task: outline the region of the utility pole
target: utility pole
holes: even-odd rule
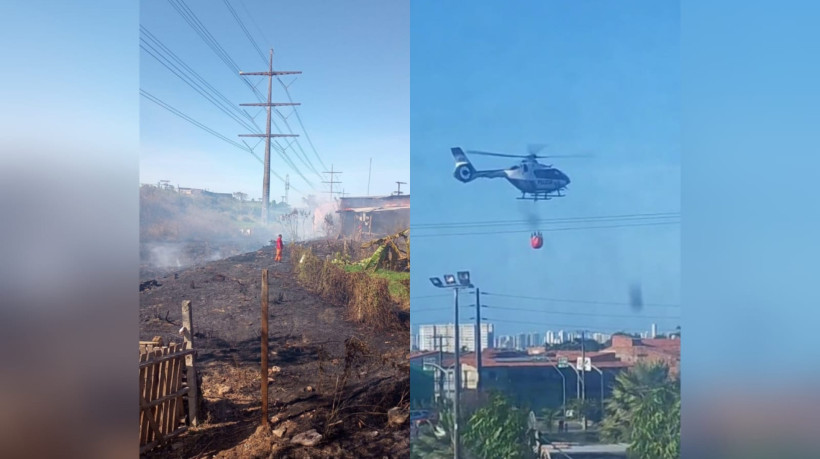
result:
[[[401,185],[404,184],[406,184],[406,182],[402,182],[398,181],[394,183],[397,183],[398,187],[397,191],[395,193],[396,196],[402,195],[401,189]]]
[[[582,379],[581,385],[582,389],[581,396],[582,403],[581,403],[583,418],[583,426],[584,430],[588,430],[587,429],[586,407],[585,400],[586,387],[585,382],[586,366],[585,349],[585,330],[581,330],[581,335],[582,358],[581,381]]]
[[[342,183],[338,181],[334,181],[334,176],[335,174],[339,174],[343,173],[338,171],[334,172],[333,168],[333,164],[331,165],[331,169],[329,172],[325,171],[324,173],[330,175],[330,180],[328,181],[323,181],[323,183],[327,183],[330,185],[330,189],[329,193],[331,197],[332,200],[334,196],[333,186],[334,184],[338,184]]]
[[[290,187],[289,178],[289,174],[286,174],[285,181],[285,193],[284,200],[287,205],[288,200],[288,196]]]
[[[274,103],[271,101],[272,97],[272,80],[274,76],[296,74],[301,74],[301,71],[273,71],[273,49],[270,49],[269,68],[267,72],[239,72],[243,76],[268,76],[269,81],[268,88],[267,103],[252,103],[240,104],[240,106],[263,106],[267,108],[266,134],[240,134],[240,137],[265,137],[265,148],[264,173],[263,179],[262,220],[266,225],[268,222],[268,218],[270,187],[270,145],[272,137],[298,137],[298,135],[292,134],[271,134],[271,119],[272,107],[277,106],[287,106],[300,105],[300,103]]]
[[[369,163],[368,183],[367,188],[367,196],[370,196],[370,185],[371,181],[372,163],[372,158],[371,156]]]
[[[482,338],[480,306],[480,290],[476,287],[476,337],[475,341],[476,359],[477,381],[476,388],[479,396],[481,392],[482,380],[481,374],[482,368]]]

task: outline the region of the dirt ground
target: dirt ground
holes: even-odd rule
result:
[[[203,397],[202,424],[143,457],[202,458],[316,458],[409,457],[409,426],[405,417],[409,408],[409,323],[397,324],[395,330],[377,332],[345,320],[345,309],[328,304],[299,286],[292,274],[287,250],[282,264],[274,263],[272,246],[260,250],[205,264],[155,279],[142,279],[140,287],[140,341],[161,336],[165,343],[181,341],[181,301],[192,300],[194,338]],[[260,339],[261,271],[264,267],[270,270],[269,366],[270,428],[259,428],[261,417]],[[293,438],[312,429],[322,436],[315,446],[305,446],[292,442]],[[386,413],[393,407],[401,407],[400,414],[394,418]]]

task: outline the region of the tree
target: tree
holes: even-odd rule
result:
[[[294,242],[298,240],[298,229],[299,225],[298,218],[298,213],[295,209],[292,212],[281,215],[280,218],[281,222],[284,229],[285,235],[289,240]]]
[[[669,368],[663,363],[636,364],[630,371],[619,374],[616,379],[612,395],[607,404],[605,417],[602,428],[602,436],[606,441],[630,443],[630,454],[638,459],[670,459],[679,457],[680,439],[680,380],[669,378]]]
[[[659,387],[651,389],[641,394],[634,408],[634,415],[630,438],[629,454],[637,459],[676,459],[680,457],[680,405],[681,401],[678,381],[670,381]]]
[[[233,194],[234,198],[238,199],[241,202],[245,202],[243,201],[247,200],[248,195],[246,193],[240,192],[236,192],[234,193]]]
[[[516,407],[505,397],[499,393],[492,393],[489,402],[477,410],[470,419],[468,429],[463,436],[465,445],[477,458],[486,459],[525,457],[532,452],[528,451],[527,424],[527,411]]]
[[[612,393],[606,404],[606,415],[602,427],[602,435],[606,440],[614,442],[628,442],[630,438],[631,426],[635,415],[634,410],[643,392],[650,389],[660,387],[669,380],[669,369],[664,363],[639,363],[628,371],[620,373],[616,378]]]
[[[326,238],[330,239],[330,238],[334,231],[335,227],[335,222],[331,213],[325,215],[323,222],[323,227],[325,234]]]

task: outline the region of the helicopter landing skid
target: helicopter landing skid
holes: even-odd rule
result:
[[[558,193],[556,194],[545,193],[541,194],[532,194],[528,196],[524,194],[516,199],[521,200],[534,200],[532,201],[544,200],[544,201],[559,197],[564,197],[565,195]]]

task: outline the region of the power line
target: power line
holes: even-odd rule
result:
[[[230,4],[228,0],[223,0],[223,1],[238,24],[259,55],[263,63],[267,63],[264,54],[261,49],[251,35],[238,15],[234,9]]]
[[[507,310],[522,311],[555,315],[583,316],[598,317],[627,318],[663,319],[661,320],[671,319],[680,320],[680,316],[653,316],[629,314],[588,313],[580,312],[564,312],[551,310],[527,308],[515,307],[493,306],[485,305],[488,309],[497,310]]]
[[[240,69],[236,63],[203,24],[187,5],[184,0],[169,0],[169,2],[188,24],[206,44],[228,68],[233,74],[239,76]],[[247,85],[256,96],[259,101],[263,101],[264,97],[254,86],[244,79],[240,77],[243,84]],[[294,109],[305,136],[315,152],[312,142],[302,122],[298,111]],[[287,87],[278,77],[277,79],[285,88],[289,101],[293,102]],[[280,146],[274,140],[274,147],[279,146],[280,152],[283,156],[286,150]],[[310,164],[305,165],[311,169],[321,178],[321,176],[315,168]],[[306,157],[297,138],[296,144],[303,153],[306,159]],[[276,129],[282,131],[274,120],[273,124]],[[304,176],[294,166],[294,170],[304,178]],[[319,157],[320,162],[324,168],[324,164]],[[297,157],[302,158],[297,153]],[[290,130],[291,134],[294,132]],[[308,180],[309,185],[312,186]]]
[[[267,60],[258,45],[237,13],[227,0],[223,0],[226,6],[229,10],[240,28],[256,50],[263,62],[267,64]],[[306,167],[312,171],[321,179],[321,176],[307,157],[297,139],[295,142],[302,152],[301,156],[294,150],[297,157]],[[295,134],[284,116],[277,109],[276,114],[282,118],[290,134]],[[283,157],[286,153],[288,147],[284,147],[279,146],[280,153]],[[292,166],[306,182],[310,183],[293,164]],[[277,130],[282,131],[275,122],[273,123]],[[274,148],[279,145],[274,140]],[[291,100],[291,105],[296,106]],[[278,75],[276,80],[279,80]]]
[[[307,140],[321,166],[325,169],[327,168],[316,150],[308,133],[304,126],[300,115],[298,109],[294,108],[294,113],[296,116],[301,128],[304,133]],[[288,86],[283,83],[279,78],[278,80],[285,90],[288,100],[292,100],[289,91]]]
[[[249,124],[239,118],[234,114],[230,112],[223,106],[211,95],[206,93],[206,90],[200,85],[182,73],[180,69],[175,65],[167,60],[163,62],[163,58],[158,55],[160,53],[152,46],[146,42],[140,44],[140,48],[148,54],[153,57],[162,65],[186,84],[197,92],[210,102],[225,114],[244,127],[249,128]],[[145,41],[141,37],[140,41]]]
[[[239,149],[249,153],[259,161],[264,164],[263,160],[250,149],[248,147],[244,147],[238,143],[226,137],[214,130],[208,127],[177,109],[173,107],[142,89],[140,89],[140,94],[147,99],[170,112],[199,128]],[[273,171],[271,171],[279,180],[284,182],[281,176],[280,176]],[[303,192],[291,186],[297,192],[301,193]]]
[[[140,31],[167,55],[186,70],[209,90],[223,101],[226,108],[234,111],[243,116],[256,126],[255,120],[246,111],[238,109],[235,104],[209,83],[166,46],[144,26],[140,25]]]
[[[470,227],[503,226],[518,224],[534,224],[595,221],[608,220],[624,220],[668,218],[680,218],[680,212],[664,212],[662,213],[647,213],[581,217],[569,217],[531,220],[527,219],[517,220],[508,220],[510,219],[470,222],[428,223],[413,223],[411,228],[422,229],[436,229]]]
[[[573,303],[593,305],[608,305],[631,306],[631,304],[623,302],[601,301],[578,300],[568,299],[563,299],[543,297],[524,296],[516,295],[503,294],[484,292],[485,295],[492,296],[519,299],[542,301],[554,302]],[[662,304],[644,303],[643,307],[655,307],[680,308],[680,304]]]
[[[634,227],[664,226],[681,224],[678,220],[673,222],[662,222],[635,224],[605,225],[606,226],[585,226],[558,228],[552,228],[540,230],[542,232],[571,231],[574,230],[601,229],[610,229]],[[523,230],[507,230],[476,232],[450,233],[415,234],[414,238],[444,237],[453,236],[466,236],[489,235],[502,234],[531,233],[531,229]]]
[[[141,44],[141,47],[149,54],[156,59],[169,70],[215,105],[222,111],[248,130],[254,130],[252,126],[227,111],[232,109],[237,111],[241,115],[245,116],[253,125],[258,130],[260,129],[254,118],[249,115],[246,111],[240,110],[229,100],[223,95],[209,84],[198,74],[186,64],[156,38],[143,25],[140,30],[159,47],[193,75],[213,92],[228,104],[227,107],[219,104],[212,95],[206,94],[207,90],[184,76],[180,75],[181,69],[169,61],[163,56],[178,72],[171,68],[161,60],[158,56],[153,54]],[[313,184],[303,175],[299,169],[287,156],[284,149],[279,144],[274,142],[273,146],[288,166],[292,169],[313,189]],[[146,45],[158,53],[158,51],[154,48],[141,37],[141,40],[146,42]],[[253,148],[247,145],[251,149]]]

